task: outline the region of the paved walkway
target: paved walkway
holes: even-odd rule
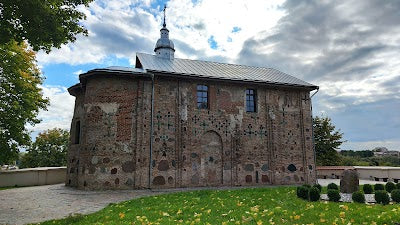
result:
[[[98,211],[106,206],[110,203],[114,203],[141,197],[171,192],[194,190],[204,189],[206,188],[198,188],[158,190],[130,190],[108,191],[83,191],[68,187],[63,184],[57,184],[55,185],[37,186],[9,189],[0,191],[0,224],[21,224],[41,222],[47,220],[64,218],[72,214],[87,214]],[[318,181],[323,187],[332,182],[338,183],[340,180],[328,179]],[[247,187],[219,187],[218,189],[230,189],[245,188]],[[360,184],[370,181],[360,181]]]
[[[163,193],[166,191],[136,190],[104,191],[82,191],[67,187],[63,184],[27,187],[2,190],[0,192],[0,224],[19,224],[32,223],[55,219],[63,218],[71,214],[86,214],[98,211],[106,206],[110,203],[123,201],[141,197]]]

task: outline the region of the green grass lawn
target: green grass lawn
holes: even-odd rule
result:
[[[81,215],[60,220],[48,221],[41,224],[350,224],[391,224],[400,223],[400,204],[392,205],[369,205],[354,203],[309,202],[296,198],[295,187],[278,187],[276,188],[264,188],[229,190],[220,191],[210,190],[176,193],[136,199],[116,204],[112,204],[100,211],[89,215]]]

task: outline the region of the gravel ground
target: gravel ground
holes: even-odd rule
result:
[[[352,202],[352,194],[340,193],[341,197],[340,201],[343,202]],[[365,194],[365,198],[367,203],[376,203],[375,199],[374,198],[374,194]],[[328,200],[328,198],[327,194],[321,194],[321,199],[324,200]]]

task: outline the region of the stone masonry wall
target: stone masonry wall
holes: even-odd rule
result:
[[[312,141],[312,127],[309,91],[297,88],[278,88],[261,85],[187,79],[176,79],[168,78],[155,75],[153,123],[153,143],[152,154],[150,159],[151,80],[142,78],[125,78],[113,76],[96,76],[88,79],[80,92],[76,94],[76,99],[74,115],[71,125],[71,143],[66,184],[84,189],[123,189],[154,188],[190,187],[201,186],[221,186],[316,183],[314,157]],[[199,83],[209,86],[209,109],[197,109],[196,87]],[[245,91],[248,87],[257,91],[257,112],[246,112],[245,103]],[[80,121],[80,142],[75,145],[76,121]],[[149,167],[152,171],[149,179]]]

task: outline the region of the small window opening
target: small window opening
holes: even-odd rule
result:
[[[246,89],[246,111],[249,112],[256,112],[256,90],[252,89]]]
[[[198,109],[208,109],[208,86],[204,85],[197,85],[197,105]]]
[[[80,142],[80,121],[76,121],[75,126],[75,133],[74,144],[79,144]]]

